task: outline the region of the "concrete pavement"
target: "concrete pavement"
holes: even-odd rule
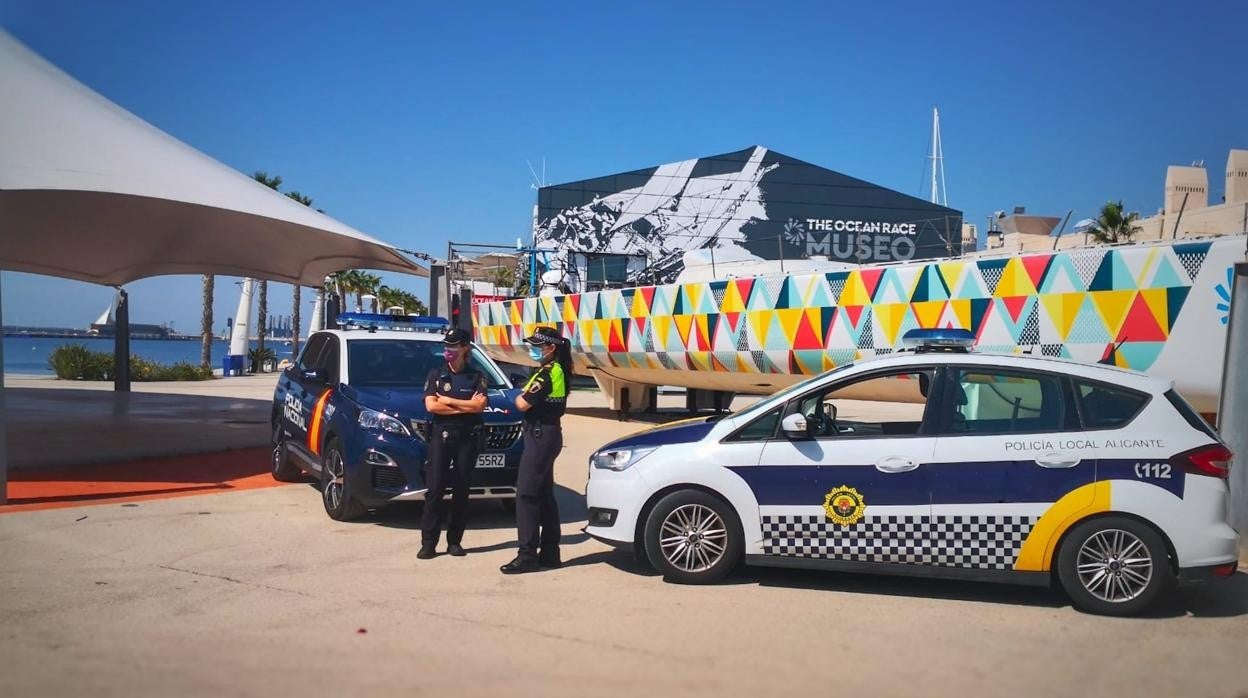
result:
[[[416,561],[418,519],[410,507],[348,525],[328,520],[311,485],[0,516],[0,696],[215,695],[618,695],[626,693],[713,695],[1142,695],[1243,696],[1248,689],[1248,574],[1213,586],[1180,591],[1148,618],[1107,619],[1074,612],[1058,594],[1041,589],[781,570],[744,570],[719,586],[694,588],[669,584],[581,533],[587,456],[597,445],[645,425],[615,422],[591,394],[576,394],[566,425],[567,445],[557,465],[568,566],[561,570],[508,578],[496,570],[514,554],[512,522],[495,503],[474,503],[466,557]]]

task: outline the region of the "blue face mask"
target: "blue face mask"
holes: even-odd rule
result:
[[[544,357],[543,353],[542,348],[538,346],[530,345],[529,350],[529,354],[531,359],[536,362],[541,363]]]

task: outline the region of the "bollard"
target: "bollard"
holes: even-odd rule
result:
[[[1224,366],[1218,418],[1218,433],[1234,454],[1229,476],[1231,495],[1231,523],[1240,534],[1240,560],[1248,560],[1248,262],[1235,264],[1234,270]]]

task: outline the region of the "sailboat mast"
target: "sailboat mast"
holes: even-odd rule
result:
[[[931,203],[947,206],[947,195],[943,162],[943,150],[941,141],[939,115],[938,107],[933,107],[932,141],[931,154],[929,158],[931,162],[931,170],[930,199]]]

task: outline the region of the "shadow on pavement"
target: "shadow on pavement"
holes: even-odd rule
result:
[[[515,515],[509,504],[505,505],[506,500],[471,500],[467,506],[468,530],[514,529],[516,525]],[[370,513],[358,522],[403,529],[420,530],[424,503],[412,502],[393,504]],[[555,494],[562,524],[587,522],[587,512],[583,494],[556,483]],[[573,544],[565,536],[565,544]]]
[[[718,584],[725,585],[749,585],[873,595],[894,596],[1053,608],[1070,607],[1070,601],[1060,589],[954,580],[875,575],[780,568],[741,567]],[[1134,619],[1141,620],[1184,617],[1215,618],[1248,616],[1248,573],[1240,571],[1228,579],[1180,587],[1164,596],[1149,610]],[[630,551],[609,550],[595,552],[565,561],[565,568],[585,565],[606,564],[622,572],[657,578],[659,573],[638,561]]]

